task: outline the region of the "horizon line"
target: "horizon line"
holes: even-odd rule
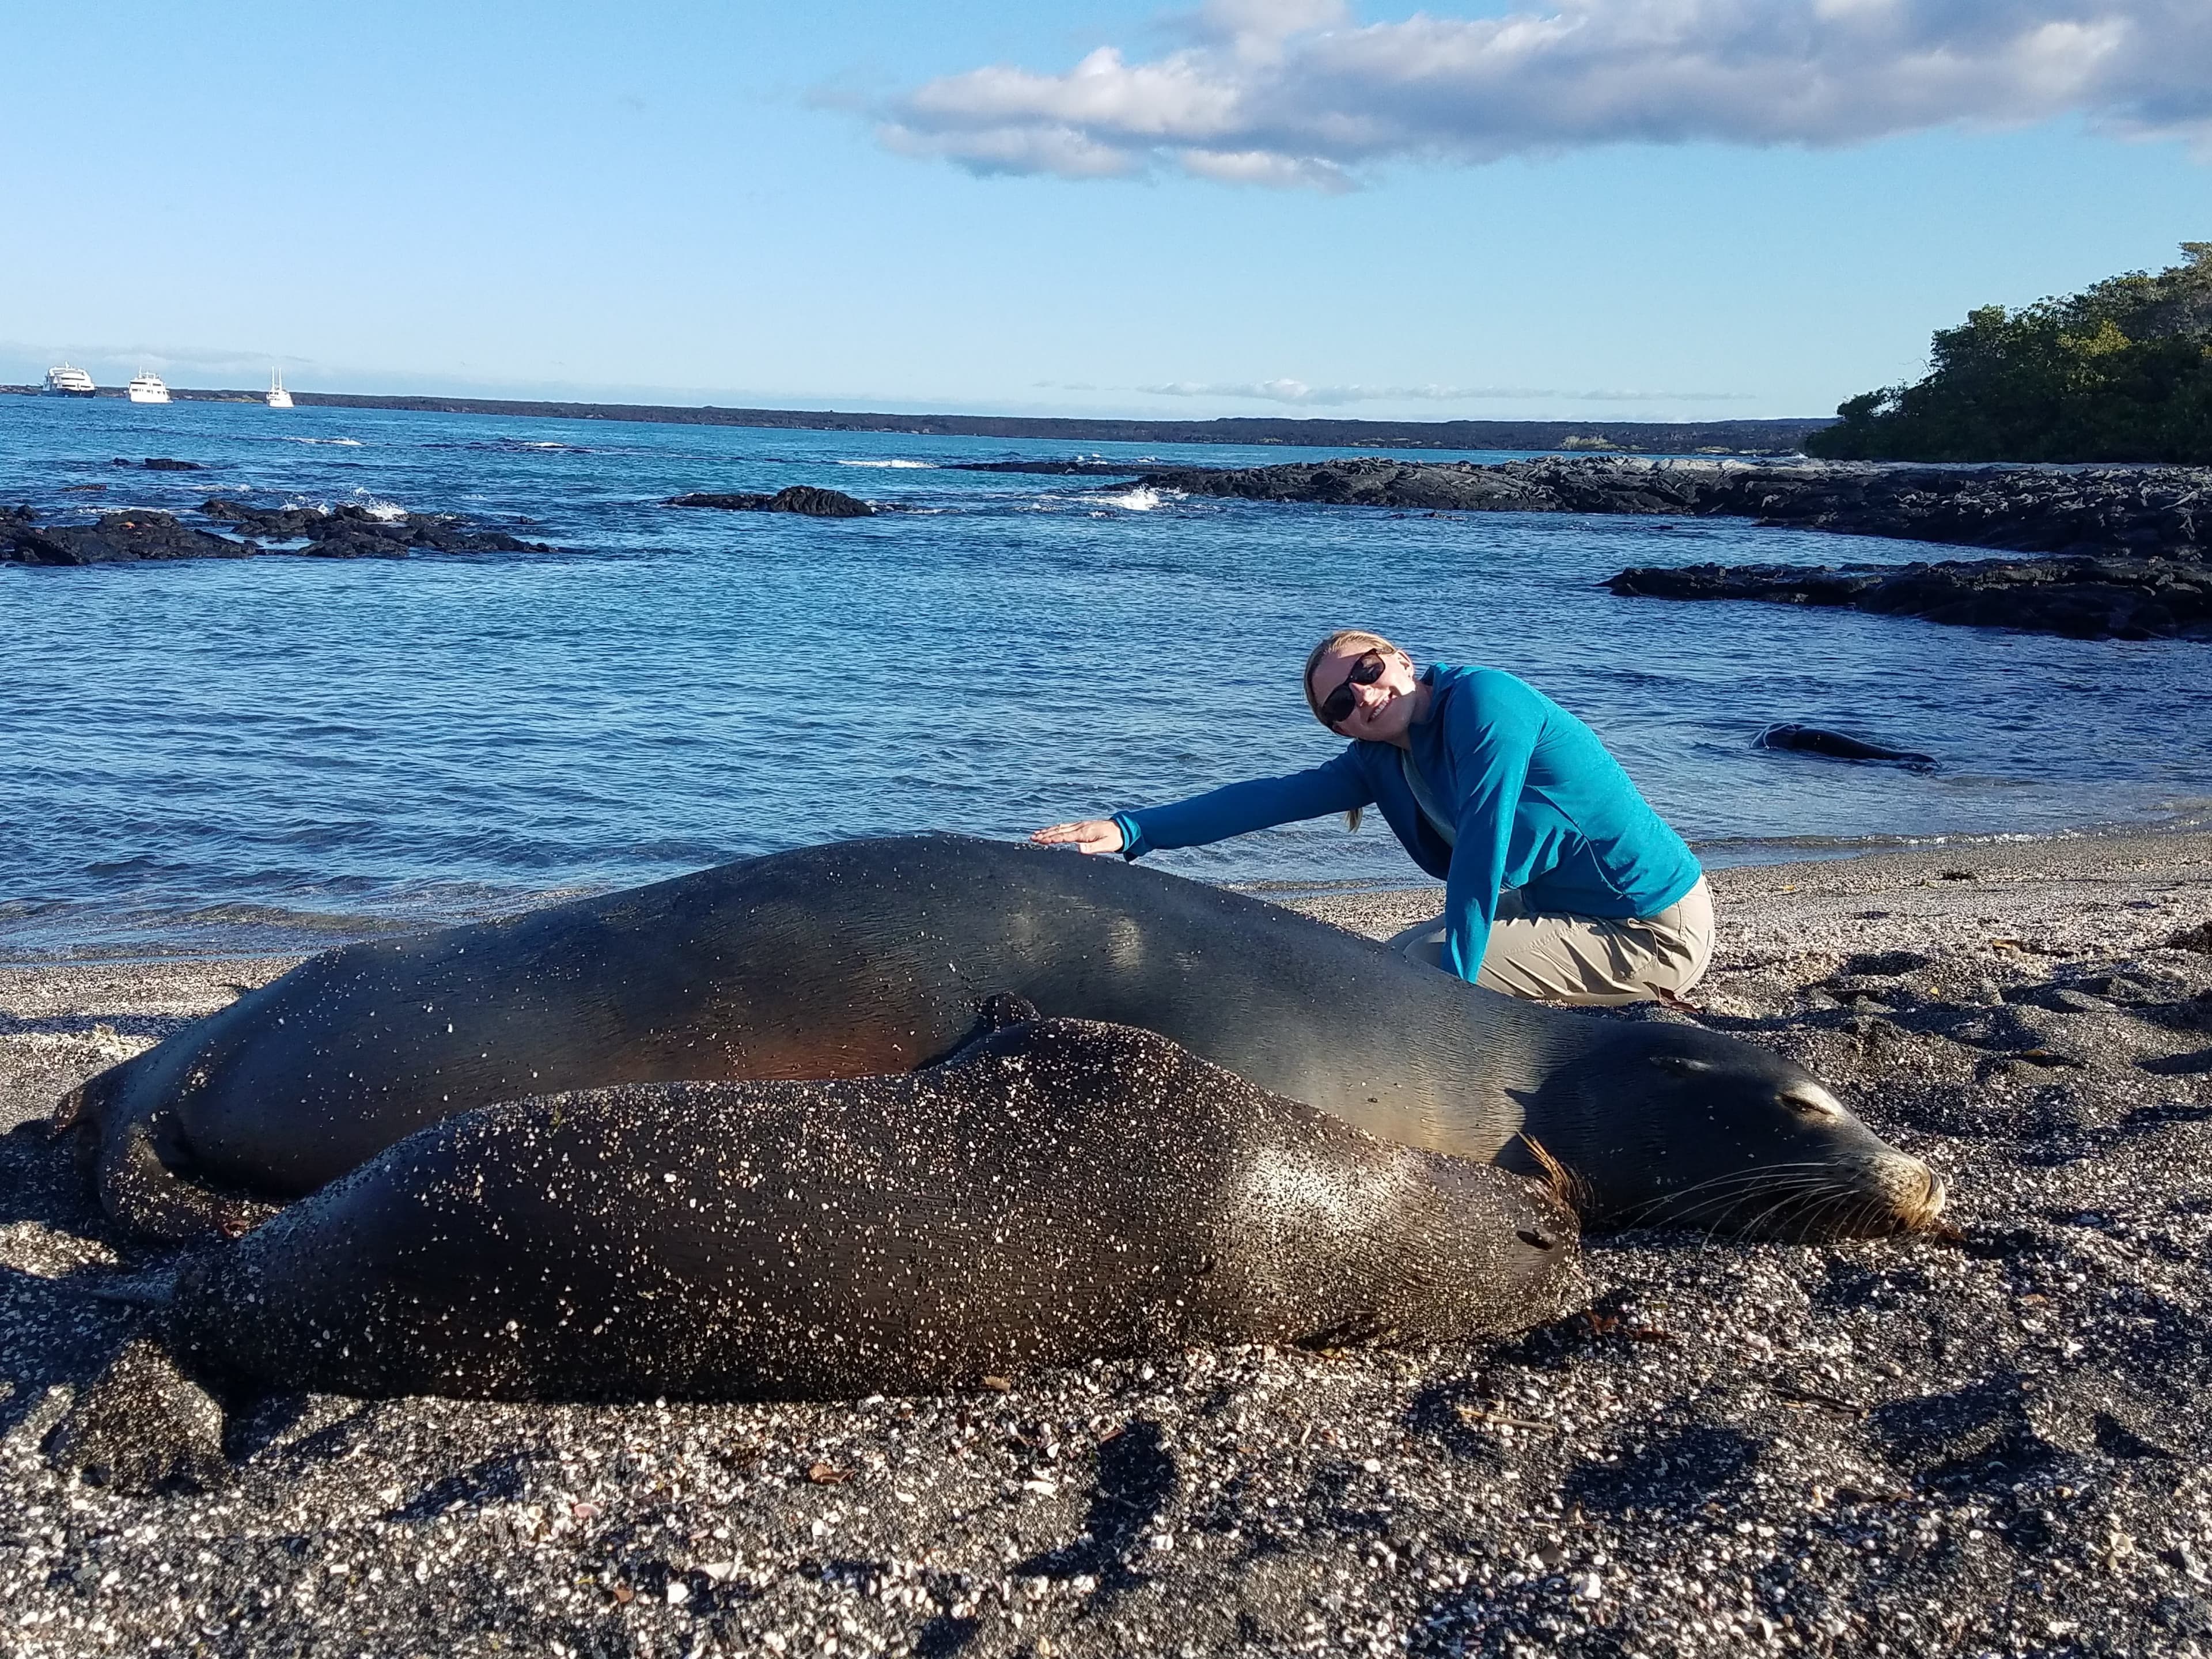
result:
[[[647,423],[726,425],[769,428],[883,431],[924,435],[1082,438],[1102,441],[1191,441],[1168,434],[1201,430],[1275,428],[1283,434],[1336,433],[1335,441],[1367,442],[1404,447],[1478,448],[1490,446],[1421,441],[1451,432],[1469,434],[1482,428],[1546,434],[1557,441],[1581,434],[1601,441],[1608,431],[1641,438],[1714,436],[1732,433],[1785,440],[1835,423],[1834,415],[1781,417],[1740,416],[1706,420],[1597,419],[1503,416],[1419,420],[1321,415],[1262,414],[1187,417],[1003,415],[600,402],[564,398],[487,398],[428,393],[353,393],[306,391],[289,387],[295,405],[505,416],[524,418],[605,419]],[[170,387],[178,401],[262,403],[265,389]],[[0,395],[46,395],[37,385],[0,386]],[[96,397],[121,402],[126,390],[102,387]],[[1528,444],[1501,444],[1500,447],[1534,447]]]

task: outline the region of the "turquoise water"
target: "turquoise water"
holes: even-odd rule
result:
[[[1376,626],[1422,658],[1486,661],[1523,674],[1593,723],[1658,806],[1714,861],[1943,836],[2031,834],[2194,817],[2212,794],[2212,649],[2198,642],[2083,642],[1762,605],[1616,599],[1595,584],[1626,563],[1944,557],[1925,547],[1709,522],[1506,514],[1443,517],[1155,497],[1086,479],[957,472],[949,461],[1071,454],[1066,444],[185,404],[161,408],[0,397],[0,498],[62,520],[133,505],[188,513],[206,495],[463,512],[562,551],[348,562],[292,557],[64,569],[0,568],[0,955],[295,947],[380,929],[481,915],[826,837],[942,828],[996,835],[1324,760],[1334,744],[1304,712],[1296,672],[1312,638],[1339,624]],[[1351,836],[1334,819],[1165,857],[1170,868],[1239,881],[1400,880],[1416,873],[1379,824]],[[857,522],[675,510],[657,503],[687,489],[769,489],[823,483],[908,509]],[[1933,777],[1753,750],[1752,734],[1776,719],[1829,725],[1940,757]],[[1291,459],[1283,449],[1099,447],[1091,453],[1199,464]],[[152,474],[109,463],[151,454],[204,462],[202,473]]]

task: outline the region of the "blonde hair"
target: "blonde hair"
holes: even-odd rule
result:
[[[1347,647],[1357,647],[1360,652],[1376,651],[1393,653],[1403,657],[1407,654],[1387,638],[1370,631],[1352,629],[1336,630],[1319,641],[1310,652],[1304,670],[1303,687],[1310,713],[1328,729],[1334,731],[1322,714],[1314,690],[1313,675],[1322,660],[1332,653]],[[1364,809],[1355,807],[1346,813],[1347,830],[1355,832],[1359,829]]]

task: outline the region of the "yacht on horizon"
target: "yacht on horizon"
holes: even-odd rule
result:
[[[293,398],[283,384],[280,372],[272,367],[271,383],[265,399],[268,407],[278,409],[289,409],[295,407]]]
[[[170,392],[160,377],[149,371],[142,369],[129,383],[127,392],[129,400],[135,404],[167,404],[173,401]]]
[[[90,376],[84,371],[65,362],[48,369],[43,391],[49,395],[88,398],[95,396],[97,389]]]

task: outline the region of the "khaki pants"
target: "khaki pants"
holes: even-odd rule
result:
[[[1650,917],[1620,920],[1533,913],[1523,907],[1518,889],[1504,891],[1476,982],[1487,988],[1521,997],[1588,1005],[1620,1005],[1686,990],[1702,977],[1714,952],[1714,917],[1710,889],[1703,876],[1677,903]],[[1403,930],[1388,942],[1413,961],[1434,968],[1439,965],[1446,931],[1440,918]]]

